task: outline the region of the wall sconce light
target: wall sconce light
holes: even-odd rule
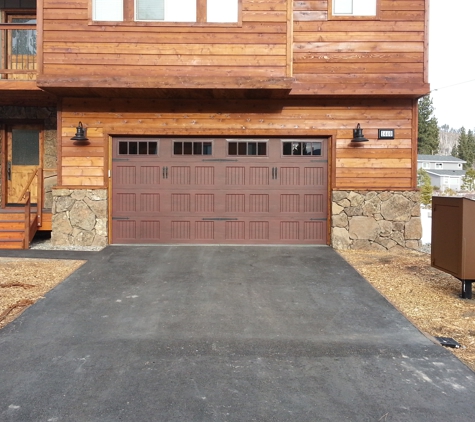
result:
[[[78,127],[76,128],[77,130],[76,134],[70,139],[76,142],[74,143],[76,144],[89,144],[87,136],[86,138],[85,130],[81,121],[80,120]]]
[[[368,139],[364,137],[363,133],[363,129],[361,129],[359,122],[356,129],[353,129],[353,140],[352,138],[351,142],[365,142],[369,141]]]

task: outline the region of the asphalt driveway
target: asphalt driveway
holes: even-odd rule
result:
[[[473,421],[475,413],[475,375],[449,352],[420,333],[330,247],[241,247],[189,246],[125,247],[113,246],[99,252],[81,255],[89,261],[40,301],[0,332],[0,421],[86,422],[147,421],[333,421]],[[71,258],[72,254],[47,251],[25,251],[23,256],[60,257]]]

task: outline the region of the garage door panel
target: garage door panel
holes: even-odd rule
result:
[[[314,157],[281,156],[281,140],[269,141],[267,147],[270,155],[262,157],[238,157],[230,159],[226,157],[225,139],[213,140],[213,158],[205,159],[201,156],[173,156],[172,139],[159,139],[161,155],[128,158],[113,156],[112,243],[180,243],[225,244],[326,244],[327,205],[327,164],[325,160],[309,160]]]

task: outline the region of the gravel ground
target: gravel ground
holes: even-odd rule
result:
[[[419,250],[424,253],[430,254],[431,252],[431,244],[424,244]]]

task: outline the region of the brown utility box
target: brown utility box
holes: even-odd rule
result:
[[[475,281],[475,201],[467,198],[459,197],[432,197],[432,228],[431,251],[431,265],[436,268],[452,275],[461,280],[471,280]]]

